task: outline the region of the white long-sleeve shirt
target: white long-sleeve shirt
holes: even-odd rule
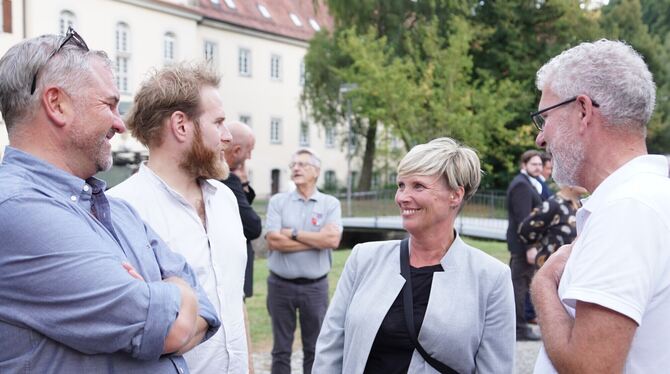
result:
[[[124,199],[129,202],[168,245],[170,249],[183,255],[194,270],[200,283],[219,314],[222,324],[218,332],[208,340],[184,355],[191,373],[248,373],[248,352],[243,310],[243,289],[246,260],[246,244],[236,199],[231,190],[223,184],[215,180],[202,180],[201,187],[206,211],[206,228],[202,223],[195,209],[177,192],[169,186],[143,163],[138,172],[125,181],[108,191],[109,195]]]

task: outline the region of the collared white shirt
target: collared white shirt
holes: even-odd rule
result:
[[[529,175],[526,170],[521,170],[520,172],[526,176],[532,185],[536,190],[540,195],[542,192],[542,184],[536,178]],[[541,175],[537,177],[540,178],[544,181],[544,179]]]
[[[625,315],[638,324],[624,367],[624,373],[666,373],[670,365],[670,353],[664,343],[670,335],[670,197],[670,179],[668,175],[668,162],[664,156],[639,156],[625,164],[605,179],[585,202],[577,214],[578,237],[566,265],[559,285],[558,294],[567,312],[574,318],[576,302],[581,301],[596,304]],[[556,373],[546,353],[542,348],[535,366],[535,373]]]
[[[246,263],[246,244],[236,198],[230,189],[216,180],[205,180],[201,182],[206,214],[206,230],[194,208],[177,192],[166,184],[143,163],[137,173],[110,190],[107,194],[127,200],[168,245],[170,249],[183,255],[194,270],[204,290],[220,316],[223,325],[214,336],[184,355],[192,373],[248,373],[248,353],[243,308],[243,288]]]

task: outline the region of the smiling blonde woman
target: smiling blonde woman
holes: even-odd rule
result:
[[[481,173],[479,159],[474,151],[448,138],[439,138],[428,143],[415,146],[401,161],[398,167],[398,187],[395,200],[400,210],[404,227],[410,237],[402,241],[369,242],[355,246],[342,274],[318,338],[313,372],[321,373],[511,373],[514,367],[515,327],[514,301],[509,268],[501,262],[463,242],[454,228],[454,222],[462,206],[478,189]]]

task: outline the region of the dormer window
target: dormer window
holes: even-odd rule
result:
[[[290,18],[295,25],[299,27],[302,27],[302,23],[300,19],[296,14],[292,13],[289,14]]]
[[[317,21],[311,18],[310,17],[309,22],[310,26],[316,31],[320,31],[320,26],[317,22]]]
[[[272,17],[271,16],[269,12],[265,6],[261,4],[258,4],[257,6],[259,10],[263,17],[268,18],[268,19]]]

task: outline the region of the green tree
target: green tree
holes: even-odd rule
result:
[[[667,10],[670,3],[669,1],[649,2],[645,2],[646,14],[643,10],[643,5],[640,0],[617,0],[604,7],[601,21],[603,29],[608,37],[625,41],[642,54],[654,77],[657,87],[657,104],[655,113],[649,124],[647,143],[650,152],[657,153],[670,153],[670,66],[668,62],[670,55],[670,42],[667,36],[661,36],[669,26],[661,24],[658,20],[670,20],[670,16],[667,12],[663,15],[657,15],[652,12]],[[652,28],[656,33],[649,32]]]
[[[517,158],[522,152],[533,147],[536,133],[528,115],[535,107],[540,95],[535,86],[535,72],[552,57],[569,47],[584,41],[595,39],[600,33],[596,12],[586,10],[584,4],[577,0],[533,1],[515,0],[517,1],[480,1],[473,9],[473,21],[480,30],[472,44],[472,50],[475,78],[500,80],[507,79],[518,84],[512,92],[514,96],[507,107],[507,112],[513,114],[505,123],[505,130],[492,139],[491,147],[495,149],[495,155],[489,155],[484,161],[495,170],[495,174],[485,180],[489,185],[501,188],[505,186],[513,174],[517,174]]]
[[[466,1],[379,1],[365,0],[360,2],[330,0],[329,5],[331,13],[335,16],[336,28],[332,34],[322,33],[312,41],[306,58],[307,80],[302,101],[316,120],[327,125],[343,122],[347,113],[338,89],[342,83],[355,83],[359,87],[346,95],[352,103],[354,117],[352,132],[363,141],[355,143],[364,147],[359,189],[366,189],[370,187],[376,149],[376,135],[382,125],[404,141],[406,147],[440,136],[451,136],[481,151],[483,159],[497,160],[497,164],[508,165],[507,156],[487,145],[501,142],[508,135],[504,125],[514,116],[509,112],[521,91],[517,82],[491,77],[474,79],[471,46],[480,30],[470,22],[471,3]]]

